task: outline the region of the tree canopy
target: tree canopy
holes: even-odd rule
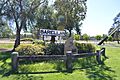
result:
[[[20,33],[22,29],[25,30],[26,30],[30,27],[32,27],[31,29],[35,29],[33,27],[35,27],[39,30],[40,28],[55,29],[59,29],[57,28],[61,25],[65,27],[64,28],[68,30],[70,34],[69,36],[71,36],[71,30],[75,29],[79,35],[80,33],[80,27],[82,22],[85,18],[87,9],[86,2],[88,0],[55,0],[54,4],[51,6],[48,5],[49,1],[50,0],[1,0],[0,3],[0,25],[2,25],[2,18],[3,18],[10,22],[10,20],[14,24],[16,32],[16,38],[14,47],[13,51],[20,43]],[[58,20],[60,15],[64,17],[65,18],[61,20],[63,20],[61,24]]]
[[[65,19],[64,23],[65,29],[67,29],[70,33],[69,37],[70,35],[71,37],[71,30],[74,30],[72,29],[77,28],[78,32],[80,30],[78,30],[81,23],[81,20],[82,22],[85,18],[87,10],[86,1],[88,0],[56,0],[54,5],[56,10],[58,14],[56,15],[60,16],[58,15],[63,15]]]

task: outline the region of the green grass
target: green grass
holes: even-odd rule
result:
[[[68,73],[64,71],[65,69],[65,63],[62,61],[41,61],[41,62],[21,61],[19,67],[19,73],[13,73],[11,70],[11,64],[10,53],[4,53],[0,52],[0,80],[120,80],[120,48],[119,46],[115,46],[111,47],[112,46],[106,46],[106,53],[109,58],[110,59],[105,60],[103,65],[98,65],[95,60],[95,57],[90,58],[86,58],[77,60],[73,63],[74,65],[74,69],[72,73]]]
[[[12,43],[9,44],[5,43],[0,43],[0,48],[5,49],[9,49],[13,48],[14,44]]]

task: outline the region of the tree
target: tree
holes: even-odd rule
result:
[[[81,0],[83,1],[79,0],[56,0],[54,5],[56,10],[58,14],[58,16],[61,15],[63,15],[65,19],[64,23],[65,29],[67,29],[69,32],[69,36],[71,36],[71,30],[72,32],[73,28],[77,27],[75,28],[79,29],[78,32],[79,34],[80,29],[79,28],[79,24],[81,24],[81,20],[82,22],[85,18],[87,9],[86,2],[88,0]]]
[[[36,31],[37,29],[37,40],[39,37],[40,30],[41,28],[44,29],[52,29],[56,30],[57,28],[57,24],[56,26],[57,22],[56,13],[54,12],[54,8],[51,6],[45,5],[47,6],[43,6],[38,10],[36,18],[36,24],[34,28],[35,28]],[[54,43],[55,41],[55,36],[51,36],[51,42]]]
[[[27,30],[28,24],[29,26],[34,23],[34,18],[36,9],[39,8],[40,8],[41,5],[44,5],[48,2],[45,0],[2,0],[1,3],[4,4],[5,4],[3,7],[0,3],[0,7],[1,5],[2,7],[2,9],[0,9],[2,13],[1,14],[5,16],[7,19],[7,20],[11,21],[9,20],[13,20],[16,28],[16,38],[13,50],[14,51],[16,47],[20,44],[20,33],[22,29],[23,29]]]
[[[113,25],[110,29],[108,33],[109,33],[117,27],[119,27],[120,25],[120,13],[118,13],[114,19],[114,21]],[[119,45],[120,35],[120,28],[119,28],[115,31],[116,32],[112,34],[113,39],[116,40],[117,40],[117,41]]]
[[[88,41],[90,37],[86,34],[83,34],[82,38],[83,36],[83,40],[84,40]]]
[[[97,35],[94,37],[98,40],[101,40],[102,36],[101,35]]]
[[[81,36],[81,31],[80,27],[81,27],[83,23],[78,24],[77,22],[75,26],[75,30],[79,36],[80,34]]]
[[[113,37],[111,36],[109,36],[108,39],[108,41],[113,41]]]
[[[13,34],[12,30],[10,28],[7,23],[2,23],[5,25],[0,25],[0,37],[5,38],[10,38]]]

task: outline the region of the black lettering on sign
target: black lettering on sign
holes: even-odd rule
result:
[[[43,35],[47,35],[51,36],[49,35],[61,36],[65,36],[65,32],[64,31],[54,30],[44,29],[40,29],[40,34]]]

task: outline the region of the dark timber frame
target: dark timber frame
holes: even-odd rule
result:
[[[88,53],[76,54],[72,54],[72,51],[67,51],[66,55],[41,55],[37,56],[39,55],[35,56],[36,55],[30,56],[21,56],[17,53],[19,52],[13,52],[11,58],[12,56],[11,60],[12,58],[12,70],[15,72],[19,71],[18,70],[18,66],[19,60],[22,60],[20,59],[25,60],[34,60],[32,61],[36,60],[40,60],[38,61],[43,60],[64,60],[66,64],[67,73],[68,72],[72,72],[72,67],[73,65],[72,64],[74,59],[88,57],[92,56],[96,56],[96,59],[99,65],[100,64],[102,63],[101,56],[101,55],[105,57],[106,58],[105,52],[105,48],[100,49],[102,50],[97,50],[97,52],[95,53]]]

